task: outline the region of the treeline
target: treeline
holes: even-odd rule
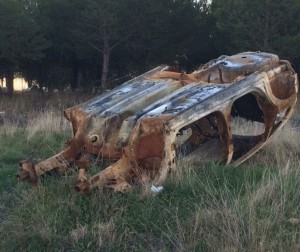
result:
[[[191,71],[201,64],[222,54],[233,54],[245,50],[274,52],[281,57],[292,61],[296,67],[300,64],[300,0],[217,0],[210,1],[180,0],[23,0],[0,0],[0,78],[6,78],[8,91],[13,93],[13,77],[22,76],[32,85],[46,86],[50,89],[70,87],[73,89],[99,87],[103,90],[107,89],[160,64],[170,64],[183,71]]]

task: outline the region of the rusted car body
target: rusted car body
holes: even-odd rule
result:
[[[196,152],[202,160],[209,158],[230,164],[239,165],[260,149],[275,132],[285,125],[292,113],[297,99],[298,79],[289,62],[280,60],[277,55],[258,52],[245,52],[231,56],[223,56],[216,60],[210,62],[191,74],[180,73],[169,71],[167,66],[160,66],[110,91],[79,105],[65,110],[65,116],[73,125],[73,138],[69,140],[65,149],[56,155],[37,164],[33,164],[30,160],[20,162],[19,178],[36,184],[39,176],[52,170],[66,171],[77,168],[79,172],[75,191],[83,193],[98,187],[109,187],[119,191],[125,190],[134,184],[146,182],[156,185],[163,183],[169,172],[176,169],[176,157]],[[262,134],[241,136],[234,134],[231,128],[231,120],[236,116],[263,123],[265,128]],[[112,164],[95,175],[89,177],[89,169],[92,163],[93,158],[113,160]],[[183,136],[183,140],[179,143],[178,138]]]

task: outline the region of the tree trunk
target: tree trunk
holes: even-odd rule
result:
[[[33,81],[32,80],[28,80],[28,88],[31,88],[33,84]]]
[[[13,81],[14,79],[14,75],[13,71],[8,71],[5,75],[6,81],[6,85],[8,93],[11,96],[12,95],[14,90]]]
[[[263,48],[264,51],[268,51],[269,49],[269,44],[270,32],[273,32],[271,31],[270,30],[270,16],[269,5],[268,8],[266,10],[265,14],[264,31]]]
[[[71,84],[71,88],[74,92],[75,91],[78,85],[78,79],[79,69],[77,64],[75,63],[73,66],[72,71],[73,69],[73,76]]]
[[[108,70],[109,66],[110,54],[109,40],[108,38],[104,38],[103,58],[102,74],[101,79],[101,91],[105,91],[107,88],[106,84],[107,80]]]

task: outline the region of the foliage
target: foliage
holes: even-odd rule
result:
[[[68,86],[74,89],[101,86],[103,91],[160,64],[169,64],[181,71],[193,71],[201,64],[222,54],[230,54],[248,50],[273,52],[284,58],[288,59],[300,67],[300,50],[298,45],[300,41],[300,20],[299,16],[300,4],[298,0],[276,1],[222,0],[202,1],[188,0],[114,0],[90,0],[86,1],[74,0],[0,0],[0,77],[12,78],[14,74],[25,77],[28,81],[51,89],[56,88],[62,89]]]
[[[212,9],[217,21],[217,28],[219,32],[219,45],[229,53],[234,53],[245,50],[266,51],[276,53],[283,57],[288,58],[292,60],[300,53],[299,49],[295,47],[295,44],[300,42],[299,37],[300,19],[298,14],[300,10],[300,3],[296,0],[289,0],[285,1],[277,0],[273,1],[267,0],[263,1],[257,0],[250,1],[244,0],[239,1],[225,0],[213,0]]]
[[[47,42],[43,36],[39,25],[26,10],[27,7],[17,0],[0,0],[0,21],[1,25],[0,30],[0,76],[6,76],[9,92],[13,91],[12,81],[13,75],[23,70],[22,67],[31,62],[37,62],[43,58],[44,56],[43,50],[48,46]]]
[[[40,29],[39,25],[27,14],[23,8],[21,3],[15,0],[0,0],[0,20],[1,24],[0,31],[0,56],[1,62],[6,62],[8,66],[11,65],[17,65],[21,62],[27,60],[40,60],[44,56],[42,51],[46,46],[45,40],[42,35]],[[6,69],[2,67],[1,70]]]
[[[206,61],[210,58],[211,46],[209,33],[213,23],[208,13],[205,1],[196,2],[192,1],[175,1],[171,0],[163,1],[147,1],[128,0],[124,1],[92,0],[83,2],[76,0],[53,0],[45,1],[41,0],[27,1],[10,0],[2,2],[6,7],[10,2],[15,4],[14,11],[22,14],[28,21],[27,23],[21,20],[17,14],[13,16],[8,15],[8,11],[3,11],[2,19],[5,24],[16,20],[16,29],[6,29],[3,25],[3,32],[16,41],[11,42],[0,36],[0,43],[2,50],[8,53],[12,51],[14,56],[5,57],[19,67],[17,71],[29,81],[51,88],[62,88],[66,86],[79,87],[100,83],[100,76],[103,88],[106,88],[107,78],[119,78],[123,76],[141,73],[157,64],[176,62],[186,69],[193,67],[201,61]],[[23,40],[29,36],[35,40],[30,44]],[[42,46],[37,45],[38,39],[42,39],[46,43]],[[25,61],[19,56],[24,54],[29,61]],[[29,21],[32,22],[30,32],[27,25]],[[18,47],[13,44],[18,42],[24,47]],[[27,47],[34,50],[30,55]],[[16,72],[15,68],[9,66],[11,71]],[[17,35],[23,33],[27,36],[21,37]],[[201,36],[201,42],[200,47],[198,40]],[[16,49],[5,49],[11,47]],[[198,53],[196,58],[194,52]]]

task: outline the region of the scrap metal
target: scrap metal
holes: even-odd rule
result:
[[[280,60],[277,55],[259,52],[246,52],[230,56],[223,56],[209,63],[189,74],[171,71],[168,66],[161,66],[133,79],[114,89],[77,106],[65,110],[65,117],[72,123],[73,137],[67,142],[67,147],[59,153],[37,164],[29,160],[20,161],[19,180],[26,180],[35,185],[38,181],[38,177],[52,170],[66,172],[72,169],[79,170],[75,190],[80,193],[85,193],[97,188],[109,187],[117,191],[123,191],[136,184],[147,182],[157,186],[163,183],[170,172],[175,170],[178,157],[196,152],[202,160],[209,158],[222,161],[227,164],[239,165],[264,146],[273,134],[284,126],[292,114],[297,100],[298,78],[288,61]],[[233,117],[241,117],[264,124],[264,133],[256,135],[238,135],[232,132],[231,123]],[[107,159],[113,161],[111,165],[92,176],[88,174],[95,158],[103,160]],[[183,141],[177,141],[184,134]]]

